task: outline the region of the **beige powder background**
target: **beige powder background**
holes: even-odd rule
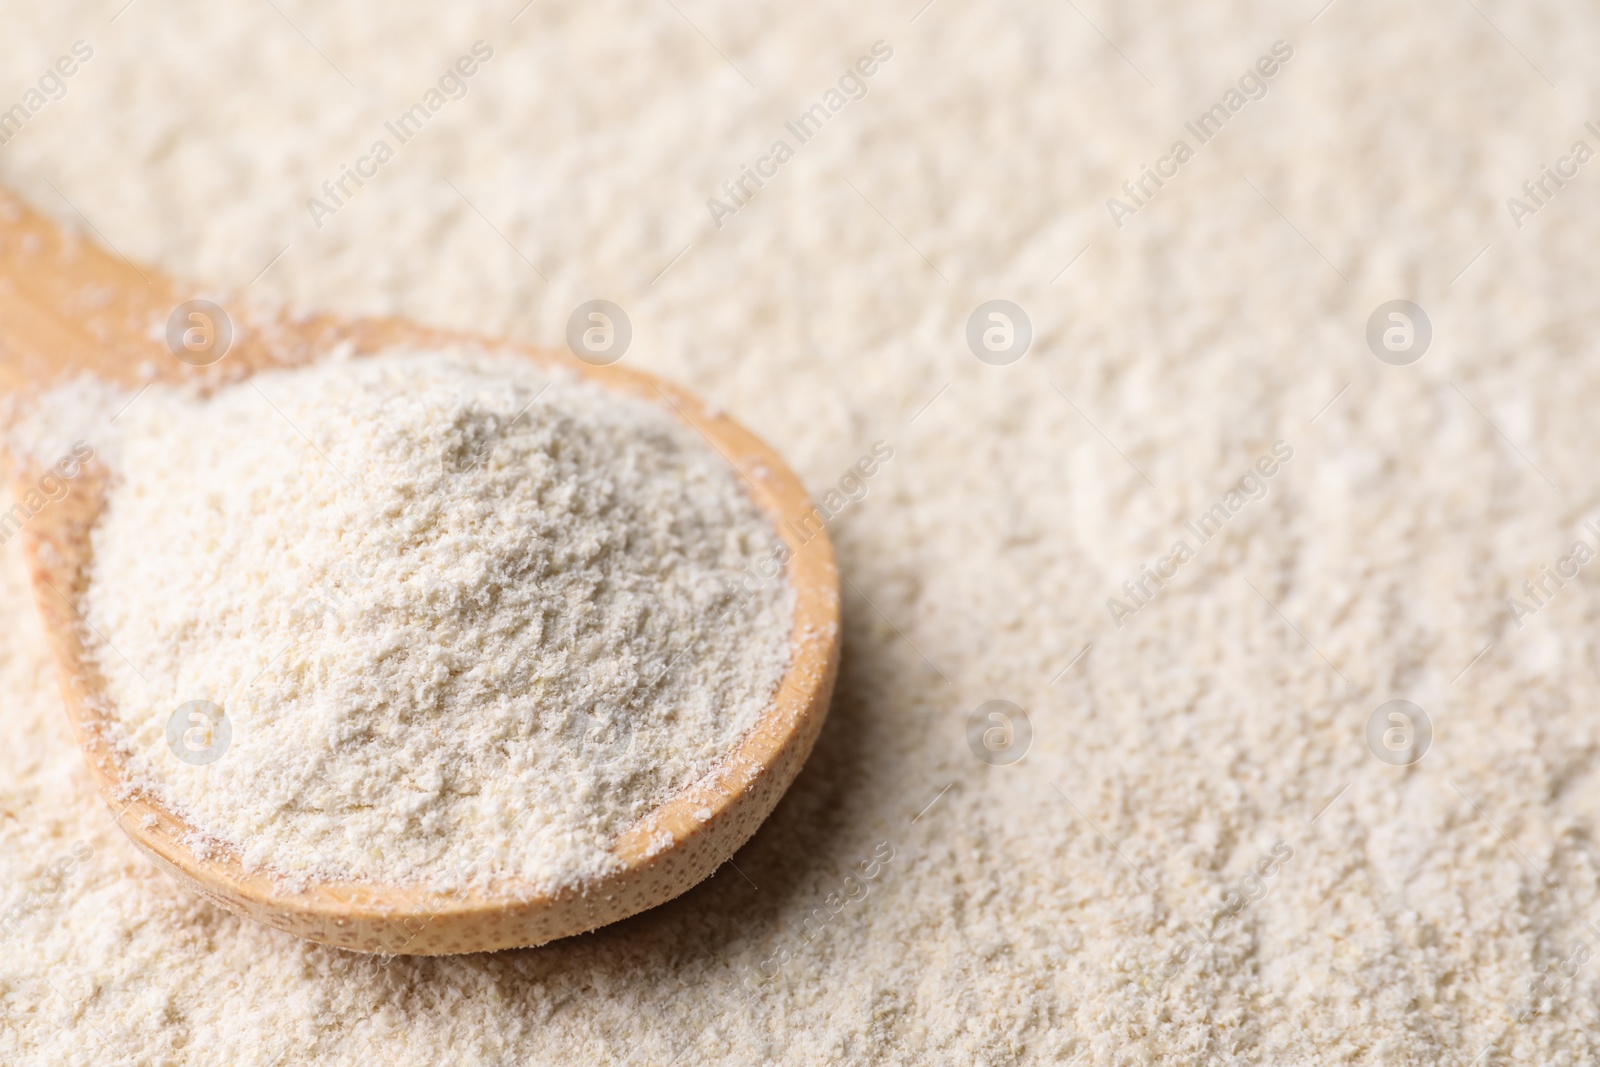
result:
[[[629,362],[686,383],[769,437],[820,494],[880,437],[896,455],[833,528],[846,582],[844,664],[832,716],[812,760],[769,824],[714,879],[666,907],[581,939],[492,957],[381,962],[303,944],[220,913],[154,871],[115,831],[72,751],[10,545],[0,590],[0,901],[8,910],[78,841],[94,852],[0,949],[0,1061],[8,1063],[589,1063],[1565,1064],[1600,1058],[1600,960],[1588,960],[1528,1019],[1508,1003],[1581,940],[1600,956],[1597,747],[1596,596],[1588,571],[1519,629],[1505,599],[1568,551],[1597,501],[1596,164],[1517,230],[1504,203],[1600,119],[1600,18],[1585,4],[1464,0],[1237,3],[773,4],[520,2],[403,13],[379,4],[7,3],[0,4],[5,107],[78,38],[96,49],[67,92],[0,150],[0,179],[67,222],[88,221],[123,252],[261,300],[385,312],[556,345],[580,300],[614,299],[635,324]],[[315,230],[304,203],[480,37],[495,57],[347,208]],[[1117,630],[1104,603],[1280,438],[1295,457],[1153,603]],[[1280,37],[1296,54],[1249,107],[1118,231],[1104,203]],[[880,38],[895,56],[738,216],[716,230],[703,204]],[[1269,889],[1163,985],[1151,979],[1177,943],[1278,840],[1294,848]],[[1381,764],[1362,739],[1371,710],[1392,697],[1419,702],[1434,722],[1434,747],[1409,770]],[[1028,357],[1006,368],[979,363],[962,340],[972,308],[993,297],[1019,302],[1036,328]],[[1401,369],[1374,360],[1362,332],[1376,305],[1402,296],[1426,308],[1436,335],[1423,361]],[[1025,707],[1035,738],[1021,763],[988,767],[967,748],[967,713],[991,698]],[[814,939],[800,925],[883,840],[896,856]]]

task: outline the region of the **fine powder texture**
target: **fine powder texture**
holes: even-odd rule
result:
[[[444,959],[375,960],[305,944],[220,911],[155,869],[111,824],[68,735],[12,544],[0,579],[0,917],[0,1061],[10,1065],[822,1065],[1159,1067],[1564,1067],[1600,1061],[1600,794],[1600,585],[1592,561],[1518,628],[1505,603],[1565,557],[1598,510],[1600,159],[1516,227],[1504,203],[1600,121],[1600,12],[1581,0],[1406,5],[1355,0],[897,4],[520,0],[443,5],[134,3],[1,1],[12,100],[81,36],[96,55],[0,154],[0,178],[65,223],[84,215],[129,257],[299,307],[393,314],[557,345],[576,306],[600,297],[625,307],[635,331],[623,364],[662,373],[722,407],[776,446],[820,499],[882,438],[895,454],[830,526],[843,573],[843,656],[836,698],[814,752],[770,820],[714,877],[661,909],[537,949]],[[480,37],[496,57],[319,230],[305,204]],[[1121,630],[1105,607],[1282,439],[1293,459]],[[1159,159],[1280,38],[1295,56],[1118,230],[1105,202]],[[1374,308],[1401,297],[1427,309],[1434,346],[1409,368],[1379,363],[1364,338]],[[1364,739],[1374,709],[1402,697],[1433,716],[1433,747],[1409,769],[1380,762]],[[976,360],[964,334],[975,307],[1003,297],[1031,315],[1032,348],[1008,367]],[[967,738],[972,710],[1000,698],[1027,710],[1032,747],[1010,766],[979,760]],[[784,130],[882,38],[895,54],[804,146]],[[783,137],[796,154],[717,230],[705,204]],[[1240,893],[1252,901],[1169,974],[1172,952]]]
[[[254,870],[410,884],[510,873],[544,888],[606,873],[611,840],[673,791],[707,772],[764,711],[786,665],[792,597],[783,581],[763,583],[742,609],[729,591],[776,537],[724,459],[667,408],[586,384],[547,379],[524,359],[443,354],[387,354],[268,373],[205,398],[153,386],[126,409],[102,446],[115,476],[98,524],[85,613],[133,776]],[[224,709],[228,734],[194,710],[179,713],[177,744],[167,726],[177,709],[197,700]],[[46,402],[66,407],[70,389]]]

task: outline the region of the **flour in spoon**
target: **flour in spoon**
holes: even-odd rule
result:
[[[727,462],[667,407],[547,376],[525,361],[483,355],[414,353],[329,361],[307,369],[267,373],[207,397],[153,386],[119,417],[107,453],[115,476],[97,529],[85,615],[99,636],[95,654],[129,746],[131,771],[204,833],[203,847],[230,847],[251,868],[283,875],[433,884],[472,871],[516,875],[547,888],[605,874],[614,836],[725,755],[764,710],[787,665],[792,596],[781,580],[733,600],[728,591],[747,566],[770,551],[775,536]],[[228,738],[206,706],[224,709]]]

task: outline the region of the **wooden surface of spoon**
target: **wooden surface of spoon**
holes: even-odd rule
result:
[[[299,316],[263,311],[181,283],[150,266],[135,265],[41,216],[8,191],[0,190],[0,390],[29,390],[88,373],[136,390],[150,382],[198,381],[217,387],[265,369],[304,365],[343,345],[359,356],[394,347],[467,347],[522,356],[551,369],[562,367],[611,390],[668,405],[726,458],[791,554],[783,572],[795,595],[789,669],[755,728],[709,773],[671,797],[615,840],[619,870],[600,881],[551,893],[509,878],[454,892],[366,883],[317,883],[301,888],[244,869],[232,850],[212,847],[203,858],[190,847],[195,828],[129,781],[115,742],[119,731],[92,654],[94,636],[77,610],[89,581],[92,531],[115,473],[90,460],[67,493],[28,518],[22,530],[35,595],[58,669],[67,713],[93,775],[120,828],[159,864],[224,908],[297,936],[358,951],[395,954],[449,954],[535,945],[598,927],[671,900],[709,875],[757,830],[800,769],[826,718],[839,657],[839,591],[833,550],[815,507],[799,480],[773,450],[732,420],[708,410],[692,394],[637,371],[588,364],[566,354],[429,328],[397,319],[348,319],[326,314]],[[194,334],[198,349],[179,359],[167,342],[167,326],[180,304],[205,298],[224,308],[232,336],[225,355],[207,366],[206,333]],[[12,456],[10,474],[20,496],[44,474],[26,456]],[[221,337],[220,323],[193,320]]]

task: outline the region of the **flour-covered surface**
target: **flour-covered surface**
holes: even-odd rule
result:
[[[219,913],[155,872],[113,832],[70,747],[13,564],[8,564],[0,876],[7,900],[0,1058],[8,1062],[431,1063],[1583,1063],[1600,1056],[1600,924],[1594,578],[1573,543],[1597,544],[1595,286],[1598,15],[1581,3],[1323,4],[809,5],[503,3],[430,14],[294,4],[205,6],[4,5],[7,102],[82,38],[95,53],[0,153],[0,178],[66,221],[85,217],[128,256],[298,306],[383,311],[558,345],[580,301],[614,300],[634,326],[626,362],[678,379],[763,433],[823,497],[882,441],[891,452],[831,520],[845,577],[845,654],[837,699],[816,753],[768,825],[708,883],[663,908],[574,941],[486,958],[377,962],[298,943]],[[991,366],[967,347],[968,317],[992,298],[1025,308],[1034,338],[1020,362]],[[1392,299],[1421,305],[1433,336],[1420,361],[1392,366],[1368,347],[1368,319]],[[385,130],[481,39],[494,53],[405,144]],[[306,202],[387,136],[394,155],[316,227]],[[1433,738],[1414,766],[1417,720],[1369,719],[1391,699],[1425,709]],[[1025,709],[1032,738],[1019,725],[970,714],[993,699]],[[821,102],[830,117],[804,143],[785,126]],[[744,205],[725,191],[749,166],[770,174]],[[1203,142],[1187,128],[1216,103],[1229,118]]]

